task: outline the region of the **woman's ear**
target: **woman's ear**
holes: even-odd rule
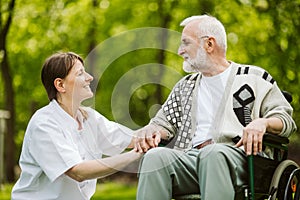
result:
[[[63,93],[65,92],[64,84],[63,83],[63,79],[59,78],[56,78],[54,81],[54,85],[58,92]]]

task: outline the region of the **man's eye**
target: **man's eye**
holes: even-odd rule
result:
[[[184,42],[181,42],[180,46],[183,47],[187,46],[188,45]]]

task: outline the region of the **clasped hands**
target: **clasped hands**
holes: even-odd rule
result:
[[[135,145],[134,150],[138,152],[143,153],[147,152],[149,149],[157,147],[161,140],[161,132],[157,126],[149,124],[149,125],[135,131],[134,135]]]

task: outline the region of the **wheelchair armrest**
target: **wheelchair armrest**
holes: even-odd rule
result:
[[[288,138],[273,134],[269,133],[265,133],[263,137],[263,143],[265,143],[277,145],[285,145],[289,143],[289,139]],[[232,141],[236,144],[241,138],[240,136],[235,136],[237,137],[232,138]]]
[[[281,160],[287,159],[288,151],[288,146],[289,140],[288,138],[273,134],[270,133],[266,133],[263,138],[263,151],[265,151],[265,148],[268,147],[273,149],[273,159],[279,161],[283,161]]]
[[[285,91],[282,91],[282,93],[288,102],[291,103],[293,101],[293,97],[292,96],[289,92]]]
[[[269,133],[265,133],[267,134],[264,134],[263,139],[263,141],[268,143],[275,144],[287,144],[289,143],[289,139],[288,138],[273,134]]]

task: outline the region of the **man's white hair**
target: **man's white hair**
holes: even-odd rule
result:
[[[199,29],[199,33],[196,34],[202,34],[197,36],[199,37],[206,36],[211,36],[215,38],[217,42],[218,45],[226,51],[227,47],[227,42],[226,33],[225,29],[223,25],[219,20],[214,17],[207,15],[200,15],[196,16],[192,16],[185,19],[180,23],[180,26],[185,26],[191,22],[197,20],[199,20],[198,29]]]

